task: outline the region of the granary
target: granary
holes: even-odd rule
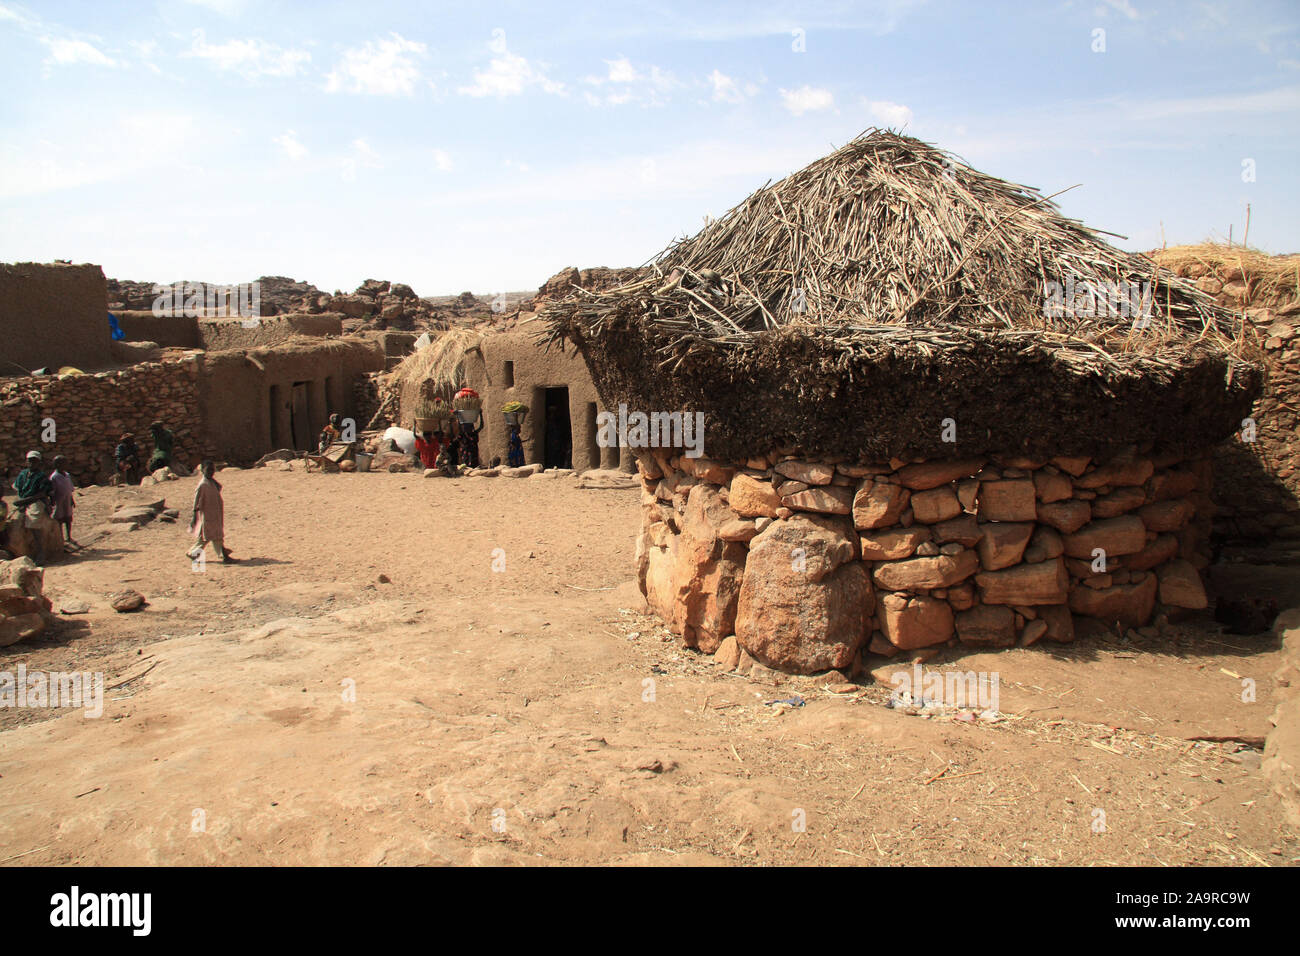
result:
[[[733,634],[741,649],[767,666],[804,673],[851,667],[867,648],[887,654],[955,642],[982,647],[1072,640],[1081,621],[1112,629],[1142,626],[1166,611],[1206,606],[1199,571],[1208,564],[1210,448],[1233,437],[1261,389],[1261,371],[1230,315],[1189,283],[1061,215],[1050,196],[982,174],[932,146],[890,132],[872,131],[785,179],[761,189],[698,234],[670,246],[633,281],[599,293],[576,292],[543,312],[552,339],[578,347],[606,407],[705,413],[703,457],[664,447],[635,449],[644,487],[637,569],[648,603],[688,645],[712,653]]]

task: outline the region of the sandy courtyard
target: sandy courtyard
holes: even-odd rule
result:
[[[46,570],[46,592],[56,607],[89,604],[41,638],[0,650],[0,669],[103,671],[106,691],[102,718],[29,709],[0,711],[0,861],[9,864],[257,864],[746,863],[755,864],[1294,864],[1300,850],[1260,769],[1257,747],[1194,740],[1209,736],[1261,739],[1269,728],[1277,640],[1220,636],[1212,624],[1187,624],[1141,642],[1091,641],[980,654],[951,650],[931,665],[1000,674],[1002,720],[970,722],[910,715],[884,707],[887,689],[868,682],[850,692],[823,677],[754,682],[681,647],[647,615],[632,576],[637,492],[578,489],[572,478],[426,480],[415,474],[317,475],[261,469],[224,471],[228,542],[244,563],[194,572],[183,555],[193,478],[144,490],[89,488],[80,499],[76,530],[85,550]],[[99,537],[92,533],[121,503],[165,496],[183,519]],[[141,590],[151,604],[138,614],[113,613],[106,598],[126,586]],[[1241,702],[1243,677],[1257,680],[1257,702]],[[807,705],[787,710],[768,702],[799,696]]]

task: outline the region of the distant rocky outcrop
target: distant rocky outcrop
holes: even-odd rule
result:
[[[565,297],[571,294],[575,287],[591,292],[598,292],[633,281],[640,276],[641,270],[635,267],[611,268],[601,266],[580,270],[575,267],[566,267],[547,280],[539,289],[533,301],[533,309],[539,309],[548,301]]]

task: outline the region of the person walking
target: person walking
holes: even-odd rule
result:
[[[212,543],[216,554],[224,564],[236,563],[237,559],[226,549],[224,539],[224,504],[221,492],[222,485],[214,478],[215,466],[210,459],[201,464],[202,477],[196,489],[190,528],[196,540],[195,546],[186,554],[193,561],[198,559],[207,543]]]

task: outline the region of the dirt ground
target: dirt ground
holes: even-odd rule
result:
[[[1223,636],[1207,617],[1137,641],[1097,639],[989,653],[950,650],[927,666],[999,674],[998,719],[914,716],[885,706],[889,688],[870,681],[846,691],[838,677],[750,681],[680,647],[645,611],[633,579],[633,543],[639,511],[636,491],[579,490],[572,479],[430,479],[404,474],[324,475],[262,470],[223,470],[229,544],[244,563],[191,570],[184,527],[195,479],[144,489],[89,488],[80,496],[76,532],[87,546],[45,573],[54,609],[89,604],[42,638],[0,649],[0,669],[103,671],[104,716],[25,709],[0,711],[0,864],[36,864],[971,864],[1294,865],[1300,850],[1258,765],[1280,656],[1276,638]],[[89,540],[118,504],[164,495],[183,519]],[[106,598],[126,586],[141,590],[151,604],[138,614],[113,613]],[[1242,702],[1243,678],[1256,681],[1256,702]],[[1249,743],[1196,741],[1210,736],[1241,738]]]

